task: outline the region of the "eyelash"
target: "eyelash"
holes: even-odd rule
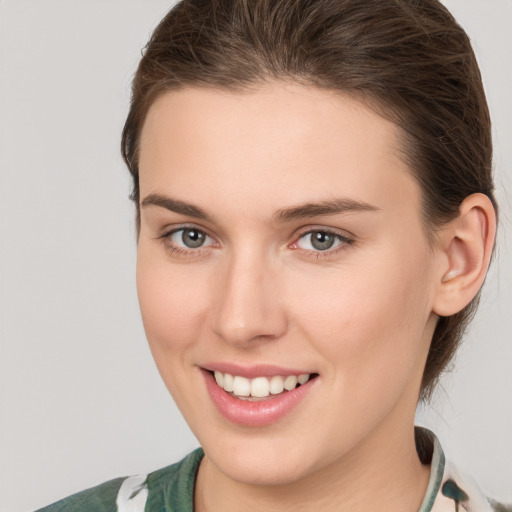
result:
[[[294,250],[302,251],[305,256],[308,257],[318,259],[331,257],[336,255],[342,251],[346,250],[347,246],[354,245],[355,240],[332,229],[321,227],[313,228],[301,233],[291,245]],[[298,241],[305,238],[307,236],[315,233],[320,233],[334,237],[339,243],[335,247],[324,250],[318,250],[302,249],[297,247]]]
[[[177,234],[177,233],[189,231],[195,231],[212,240],[214,239],[202,229],[192,226],[180,226],[162,234],[162,235],[157,238],[165,245],[166,249],[170,251],[171,254],[176,254],[183,257],[197,257],[202,255],[210,246],[201,246],[197,248],[191,248],[179,247],[171,244],[172,236]]]
[[[344,250],[349,246],[354,244],[355,240],[331,229],[320,227],[301,232],[293,243],[288,246],[294,250],[300,251],[307,257],[319,259],[333,256]],[[195,231],[212,240],[214,239],[202,229],[192,226],[180,226],[162,234],[161,236],[157,237],[165,246],[170,253],[185,257],[200,257],[212,244],[195,248],[190,248],[178,247],[170,242],[172,236],[180,232]],[[320,233],[334,237],[339,243],[333,248],[322,250],[301,249],[297,245],[300,240],[315,233]]]

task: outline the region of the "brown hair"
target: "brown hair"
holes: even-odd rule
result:
[[[414,176],[422,189],[422,211],[427,232],[435,242],[436,228],[457,217],[460,204],[470,194],[478,192],[488,195],[494,205],[492,171],[492,146],[489,114],[478,66],[467,35],[446,9],[436,0],[183,0],[173,7],[156,28],[146,48],[133,81],[131,106],[122,135],[122,154],[133,178],[132,199],[136,202],[138,230],[140,226],[138,169],[138,147],[141,131],[149,108],[158,97],[167,91],[188,86],[219,87],[242,91],[269,80],[292,80],[299,83],[355,95],[401,127],[404,155]],[[450,361],[477,306],[478,298],[454,316],[440,318],[435,331],[423,376],[421,395],[423,399],[429,398],[440,375]]]

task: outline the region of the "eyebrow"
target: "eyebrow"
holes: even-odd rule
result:
[[[140,203],[142,208],[152,205],[162,207],[173,212],[202,220],[213,221],[213,217],[200,208],[191,204],[159,194],[151,193]]]
[[[370,212],[380,211],[379,208],[368,203],[347,198],[338,198],[335,199],[294,206],[278,210],[273,217],[273,223],[280,223],[318,216],[334,215],[345,213]],[[142,208],[152,205],[162,207],[173,212],[202,220],[213,222],[214,218],[209,214],[199,207],[161,194],[151,193],[141,203]]]
[[[368,203],[347,198],[339,198],[337,199],[329,200],[313,203],[308,203],[294,207],[287,208],[278,210],[274,216],[274,222],[286,222],[310,217],[332,215],[346,213],[369,212],[375,212],[381,209]]]

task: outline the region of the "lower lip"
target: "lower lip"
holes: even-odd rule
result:
[[[256,427],[269,425],[276,422],[295,408],[309,392],[311,388],[315,383],[317,378],[312,379],[295,389],[278,395],[272,396],[265,400],[253,401],[238,399],[232,396],[217,385],[213,376],[209,371],[200,370],[204,377],[209,395],[212,401],[222,415],[231,422],[241,425]]]

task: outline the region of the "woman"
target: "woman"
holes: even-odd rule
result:
[[[261,510],[459,510],[504,510],[446,463],[441,446],[431,431],[413,428],[417,400],[427,399],[456,349],[473,311],[493,253],[497,209],[492,186],[490,123],[479,71],[466,34],[437,1],[279,1],[181,1],[164,19],[153,33],[134,80],[132,103],[123,134],[122,153],[132,175],[138,234],[137,284],[145,331],[161,376],[202,447],[177,464],[150,474],[112,481],[42,510]]]

